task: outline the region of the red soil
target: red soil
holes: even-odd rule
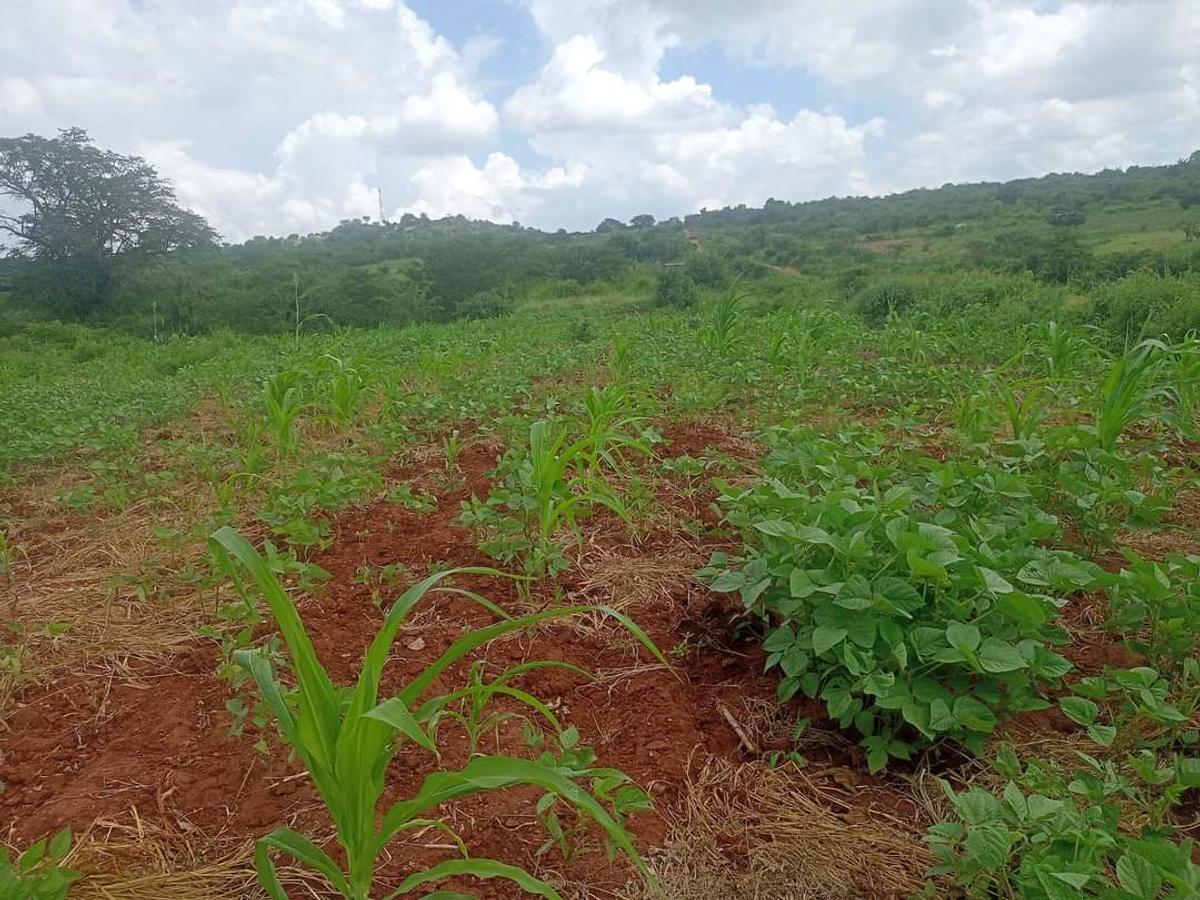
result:
[[[27,695],[0,740],[0,777],[8,786],[0,801],[11,838],[25,842],[67,824],[81,830],[98,819],[127,819],[132,808],[145,821],[182,835],[254,838],[280,824],[295,824],[312,835],[329,835],[329,825],[308,780],[272,735],[265,755],[252,748],[258,735],[228,736],[227,686],[213,677],[217,659],[214,645],[198,640],[193,649],[164,665],[139,667],[131,680],[79,672]],[[738,757],[740,741],[718,708],[748,696],[773,697],[774,680],[762,675],[762,656],[751,646],[736,645],[737,654],[692,651],[676,663],[677,673],[646,666],[626,676],[594,682],[561,670],[546,670],[527,677],[523,686],[555,707],[564,723],[576,725],[603,764],[619,766],[650,792],[660,811],[679,799],[694,753]],[[495,453],[469,446],[461,454],[462,481],[443,492],[434,512],[417,512],[385,501],[347,512],[332,521],[333,547],[311,560],[332,573],[322,592],[303,601],[300,608],[320,657],[336,681],[346,683],[355,675],[364,648],[382,621],[383,612],[371,602],[371,585],[357,583],[359,567],[401,563],[418,575],[431,563],[488,565],[455,519],[469,493],[485,494]],[[552,870],[596,887],[621,885],[628,876],[627,866],[609,864],[603,853],[586,854],[565,864],[557,854],[536,855],[546,836],[530,812],[537,790],[490,794],[454,805],[448,816],[474,854]],[[597,673],[621,671],[650,658],[616,629],[576,629],[568,626],[492,643],[481,652],[494,671],[530,659],[566,659]],[[401,632],[384,675],[383,694],[388,695],[460,636],[465,626],[491,621],[489,615],[464,598],[444,594],[419,605],[415,628]],[[720,617],[705,616],[712,596],[690,587],[669,603],[649,604],[630,612],[665,653],[696,632],[720,628]],[[440,838],[419,834],[396,846],[382,881],[392,883],[415,863],[430,863],[448,855]],[[396,797],[409,794],[434,765],[423,751],[405,751],[389,771],[389,792]],[[516,602],[512,581],[469,578],[459,582],[506,606]],[[635,816],[630,824],[644,847],[662,842],[667,826],[658,813]],[[467,756],[461,732],[448,723],[442,728],[443,765],[461,765]],[[519,724],[503,726],[497,739],[501,753],[525,753]],[[439,688],[461,687],[466,669],[458,665],[439,680]],[[441,461],[396,473],[403,481],[427,477]],[[513,897],[514,889],[490,885],[485,896]],[[720,446],[716,432],[703,441]],[[399,591],[384,588],[388,600]]]

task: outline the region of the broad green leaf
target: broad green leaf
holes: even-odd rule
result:
[[[965,655],[971,654],[980,646],[981,635],[979,630],[976,626],[959,622],[951,622],[946,625],[945,634],[948,643]]]
[[[840,546],[836,539],[823,529],[815,526],[801,526],[795,529],[795,539],[802,542],[825,545],[836,551],[840,550]]]
[[[862,610],[871,608],[873,604],[871,587],[869,582],[862,575],[853,575],[842,585],[833,602],[843,608],[853,610]]]
[[[784,520],[766,520],[753,523],[753,527],[758,531],[769,536],[789,538],[795,538],[797,534],[795,526]]]
[[[835,646],[846,638],[848,632],[844,629],[825,626],[818,626],[813,630],[812,639],[814,653],[821,654]]]
[[[1001,596],[997,601],[997,610],[1003,615],[1017,623],[1032,628],[1038,628],[1047,621],[1048,615],[1042,603],[1034,597],[1026,593],[1014,590]]]
[[[1060,699],[1060,707],[1066,716],[1078,724],[1086,726],[1095,723],[1099,710],[1097,705],[1091,701],[1080,697],[1067,696]]]
[[[1011,593],[1015,591],[1013,585],[993,570],[985,567],[979,566],[977,570],[987,590],[997,595],[1003,595]]]
[[[955,720],[965,728],[982,733],[989,733],[994,730],[996,723],[995,714],[986,705],[971,697],[962,696],[956,699],[953,707]]]
[[[930,701],[929,708],[929,727],[937,732],[946,732],[955,729],[958,723],[954,716],[948,703],[940,698]]]
[[[981,666],[985,672],[998,673],[1013,671],[1028,667],[1027,663],[1015,646],[994,638],[987,638],[982,644],[979,651],[978,658]]]
[[[989,871],[999,870],[1005,863],[1011,846],[1012,836],[1006,826],[998,821],[985,824],[975,825],[971,827],[963,843],[963,849],[968,858],[978,865]]]
[[[1158,896],[1163,886],[1163,880],[1153,865],[1133,850],[1125,852],[1118,860],[1115,867],[1117,879],[1122,888],[1139,897],[1153,898]]]
[[[799,567],[794,567],[789,577],[789,592],[792,597],[798,599],[805,599],[815,594],[816,588],[806,570]]]

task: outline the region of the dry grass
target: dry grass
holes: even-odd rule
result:
[[[66,865],[85,875],[71,890],[72,900],[259,900],[267,896],[258,884],[253,862],[253,843],[220,841],[194,842],[145,822],[133,810],[129,822],[98,821],[77,838]],[[292,896],[324,897],[306,873],[290,868],[281,868],[282,879]]]
[[[590,599],[621,609],[667,602],[684,593],[695,583],[694,572],[704,564],[705,558],[696,546],[680,541],[668,551],[657,549],[650,551],[629,546],[614,547],[589,539],[580,549],[573,568],[580,576],[579,592]]]
[[[932,859],[913,823],[875,811],[866,821],[850,813],[857,808],[851,794],[814,785],[797,769],[772,769],[756,764],[740,765],[716,760],[708,762],[689,785],[688,796],[665,849],[651,858],[651,866],[662,881],[667,900],[806,900],[810,898],[900,898],[919,888]],[[649,888],[638,886],[625,895],[628,900],[656,897]]]
[[[1119,532],[1115,537],[1117,543],[1133,550],[1144,559],[1161,561],[1171,554],[1187,555],[1192,554],[1200,554],[1200,532],[1192,529],[1166,529],[1152,531],[1146,530]]]
[[[195,637],[195,628],[211,615],[213,601],[197,584],[187,582],[180,574],[187,564],[203,557],[203,540],[190,536],[169,547],[156,537],[156,527],[183,528],[206,518],[205,491],[181,490],[176,498],[135,501],[119,512],[88,516],[30,517],[13,530],[22,552],[13,563],[13,590],[4,616],[16,624],[24,638],[19,645],[20,668],[0,674],[0,716],[19,687],[106,660],[119,667],[130,660],[163,657]]]
[[[1171,509],[1164,518],[1165,523],[1195,530],[1200,530],[1200,490],[1184,490],[1177,494]]]

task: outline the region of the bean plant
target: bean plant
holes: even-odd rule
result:
[[[775,435],[779,445],[767,459],[768,480],[747,490],[726,493],[730,521],[742,528],[747,544],[739,559],[717,554],[704,572],[715,591],[739,593],[750,614],[763,620],[768,669],[780,670],[779,699],[784,703],[799,693],[822,699],[831,718],[858,731],[872,772],[884,767],[890,758],[910,759],[915,749],[949,738],[979,753],[1003,716],[1046,707],[1039,688],[1055,684],[1072,666],[1052,648],[1065,637],[1056,623],[1058,603],[1050,592],[1083,590],[1100,584],[1101,570],[1068,553],[1045,550],[1040,544],[1056,530],[1055,520],[1032,504],[1026,479],[1002,469],[956,463],[925,463],[926,472],[910,476],[871,461],[867,449],[801,433]]]

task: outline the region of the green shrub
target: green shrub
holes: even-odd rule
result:
[[[1177,276],[1162,276],[1144,273],[1134,273],[1094,291],[1089,297],[1083,314],[1086,321],[1098,326],[1108,333],[1112,344],[1118,348],[1134,344],[1146,337],[1164,337],[1173,341],[1181,340],[1189,331],[1200,328],[1200,277],[1195,275]]]
[[[730,267],[724,258],[711,251],[702,250],[691,255],[687,260],[685,266],[685,273],[698,285],[713,288],[720,288],[728,285],[731,279]]]
[[[655,288],[654,300],[657,306],[663,307],[686,308],[693,306],[697,302],[698,294],[695,282],[680,267],[667,267],[658,278]]]
[[[459,318],[472,319],[479,319],[496,318],[511,311],[512,305],[510,301],[498,291],[489,290],[476,293],[457,304],[456,313]]]
[[[909,280],[893,279],[871,283],[857,292],[852,301],[853,309],[873,324],[882,324],[890,315],[903,313],[913,306],[919,295],[916,285]]]
[[[1016,897],[1062,900],[1079,897],[1138,898],[1169,897],[1194,897],[1200,890],[1200,867],[1192,861],[1193,841],[1175,842],[1165,830],[1148,828],[1138,833],[1121,820],[1122,808],[1140,794],[1141,785],[1115,765],[1079,752],[1078,772],[1061,772],[1053,762],[1032,761],[1024,768],[1012,750],[1004,746],[996,756],[993,767],[1008,779],[999,796],[978,787],[956,792],[946,781],[940,782],[953,808],[953,818],[930,827],[926,839],[939,862],[930,873],[948,878],[968,897]],[[1182,778],[1181,788],[1196,785],[1196,767],[1177,763],[1178,772],[1165,771]],[[943,896],[931,882],[922,896]],[[1154,781],[1162,777],[1160,771],[1146,772]]]

